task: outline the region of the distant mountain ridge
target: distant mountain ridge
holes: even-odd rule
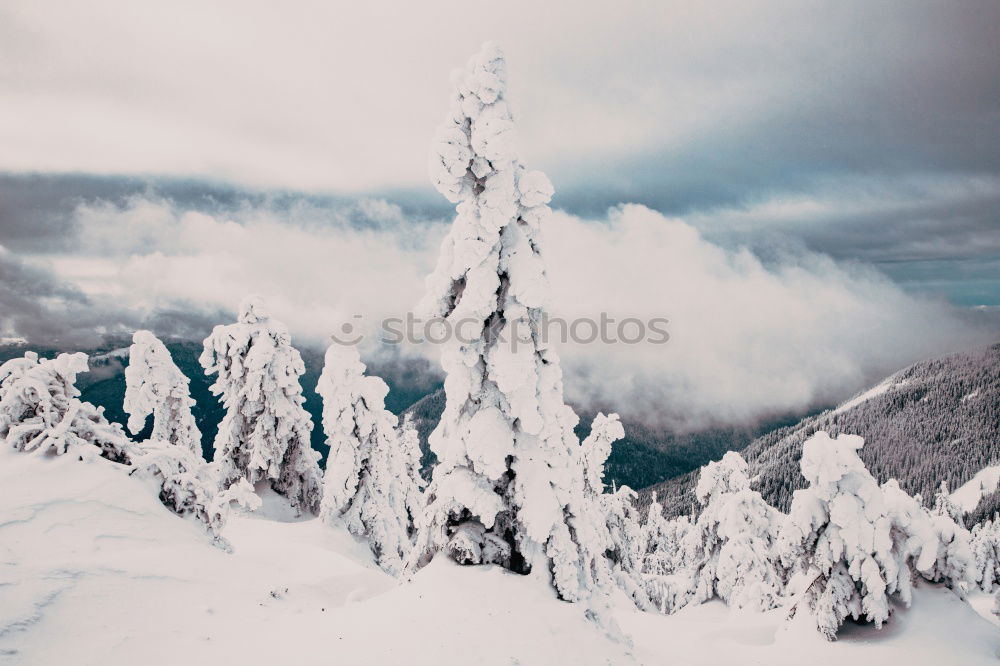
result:
[[[866,442],[860,454],[871,473],[881,481],[894,477],[909,494],[921,493],[925,499],[932,498],[942,480],[955,490],[989,465],[1000,463],[1000,343],[995,345],[914,364],[898,372],[838,407],[761,436],[741,452],[749,465],[756,487],[770,504],[786,512],[794,490],[805,485],[798,468],[803,441],[822,429],[832,434],[847,433],[861,435]],[[654,491],[668,516],[689,512],[694,502],[693,491],[698,471],[641,490],[640,503],[647,506]],[[974,522],[986,517],[986,506],[1000,508],[1000,495],[994,493],[983,498],[967,519]]]

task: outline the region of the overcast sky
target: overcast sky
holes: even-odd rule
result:
[[[339,317],[404,309],[417,298],[450,212],[425,177],[429,140],[448,107],[449,73],[490,38],[505,48],[524,162],[549,174],[557,189],[553,277],[563,310],[599,309],[617,303],[671,317],[680,336],[667,358],[633,350],[627,360],[648,371],[644,381],[669,388],[653,398],[748,414],[844,397],[877,374],[913,360],[997,338],[992,312],[1000,292],[1000,2],[631,2],[378,3],[136,2],[13,0],[0,9],[0,335],[78,342],[110,329],[152,325],[164,332],[195,336],[232,309],[245,286],[266,292],[300,336],[320,339]],[[601,376],[601,391],[650,395],[609,370]],[[600,359],[587,350],[568,350],[571,372],[590,372]],[[770,387],[768,405],[751,395],[752,378]]]

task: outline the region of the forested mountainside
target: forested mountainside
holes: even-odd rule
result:
[[[797,421],[797,417],[785,417],[753,426],[719,427],[679,434],[666,427],[648,426],[626,418],[621,419],[626,437],[613,443],[612,450],[605,467],[605,482],[609,485],[628,485],[633,488],[643,488],[686,473],[722,456],[726,451],[742,449],[763,433]],[[428,476],[436,458],[428,446],[428,437],[438,422],[445,406],[445,395],[442,389],[423,397],[404,411],[411,416],[420,436],[424,475]],[[595,411],[576,409],[580,420],[575,432],[582,439],[588,434]]]
[[[769,504],[787,512],[793,491],[805,485],[798,468],[803,442],[816,431],[825,430],[833,434],[847,433],[861,435],[867,441],[860,454],[869,470],[881,481],[895,477],[906,492],[932,498],[942,480],[953,489],[970,480],[981,469],[1000,460],[1000,344],[914,364],[837,407],[759,437],[742,452],[754,478],[754,483]],[[687,513],[693,504],[693,488],[698,471],[642,490],[639,502],[647,506],[654,491],[669,516]],[[996,494],[985,497],[968,519],[981,520],[1000,507],[1000,496]]]

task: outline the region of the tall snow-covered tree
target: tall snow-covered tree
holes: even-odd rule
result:
[[[783,571],[775,547],[782,516],[764,501],[760,493],[751,489],[745,461],[737,452],[727,452],[720,461],[710,463],[702,468],[695,493],[703,509],[682,543],[690,583],[684,603],[702,603],[717,596],[736,608],[749,607],[762,611],[775,607],[784,583]]]
[[[200,457],[202,453],[200,433],[190,408],[195,404],[189,393],[189,380],[174,363],[165,345],[150,331],[141,330],[135,332],[129,354],[129,363],[125,370],[126,389],[124,401],[124,410],[129,416],[127,426],[134,435],[144,428],[148,415],[153,414],[153,428],[149,439],[169,443],[188,449]]]
[[[539,230],[548,214],[553,188],[544,174],[524,168],[514,151],[514,121],[507,101],[505,60],[498,46],[486,44],[453,79],[456,89],[447,119],[438,132],[431,158],[431,177],[438,190],[456,205],[457,216],[441,248],[440,260],[427,282],[428,292],[419,309],[425,317],[446,319],[457,334],[442,347],[446,408],[429,442],[439,461],[428,490],[429,505],[420,520],[415,564],[422,564],[442,550],[461,563],[493,562],[519,572],[549,576],[561,598],[572,601],[590,597],[590,587],[571,517],[582,511],[583,483],[574,451],[580,444],[573,431],[578,419],[563,399],[562,374],[555,350],[547,343],[541,324],[548,291]]]
[[[100,407],[79,400],[80,392],[75,385],[76,375],[88,370],[88,357],[85,353],[60,354],[54,359],[41,359],[33,352],[27,352],[23,358],[9,360],[0,367],[0,435],[10,446],[21,451],[62,454],[79,444],[93,445],[99,449],[102,456],[115,462],[128,463],[134,451],[134,444],[130,442],[118,424],[109,423]]]
[[[215,439],[215,460],[220,463],[222,484],[227,487],[243,478],[253,485],[266,480],[275,491],[287,497],[292,506],[302,512],[318,513],[322,494],[322,480],[318,460],[321,454],[310,447],[311,420],[303,405],[304,400],[299,378],[305,372],[299,351],[293,349],[287,327],[270,317],[260,297],[249,297],[241,304],[237,323],[217,326],[205,341],[200,361],[207,374],[216,374],[216,379],[210,388],[213,394],[221,396],[226,412]]]
[[[809,583],[801,598],[792,608],[792,614],[802,611],[812,613],[818,631],[829,640],[834,640],[839,627],[848,616],[857,619],[862,617],[880,627],[890,616],[889,596],[897,593],[904,603],[910,603],[911,560],[917,558],[916,568],[926,570],[932,566],[936,551],[933,534],[929,539],[917,520],[922,509],[896,486],[889,485],[889,493],[884,493],[856,453],[864,444],[862,437],[841,434],[836,440],[821,430],[803,444],[801,471],[810,486],[794,492],[791,509],[780,536],[781,558],[787,567],[804,572]]]
[[[366,376],[356,348],[333,344],[326,352],[325,365],[316,390],[323,398],[323,422],[330,450],[327,462],[321,516],[328,522],[342,524],[357,537],[367,539],[378,562],[388,573],[397,574],[412,546],[413,517],[421,507],[419,468],[414,464],[413,437],[402,430],[397,431],[397,417],[384,408],[384,400],[389,388],[381,378]]]

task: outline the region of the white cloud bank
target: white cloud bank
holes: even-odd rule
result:
[[[820,254],[790,253],[766,265],[747,250],[728,250],[706,241],[691,225],[634,204],[613,210],[605,220],[588,221],[558,211],[547,225],[546,251],[553,290],[551,312],[562,317],[669,318],[670,342],[662,345],[562,344],[568,396],[576,402],[614,407],[628,417],[690,425],[740,421],[842,399],[889,371],[916,360],[990,341],[995,333],[969,324],[949,305],[914,298],[865,265],[839,264]],[[409,223],[394,205],[371,201],[355,204],[375,223],[361,228],[342,211],[239,209],[222,216],[177,209],[170,201],[138,197],[122,207],[99,203],[80,206],[74,215],[82,236],[78,253],[30,257],[85,292],[94,303],[114,304],[140,317],[182,303],[209,311],[232,310],[245,293],[256,292],[267,298],[277,316],[288,323],[299,343],[322,343],[345,322],[362,323],[353,315],[361,315],[370,334],[382,318],[403,315],[418,302],[445,229],[442,223]],[[435,354],[427,348],[412,353]]]

